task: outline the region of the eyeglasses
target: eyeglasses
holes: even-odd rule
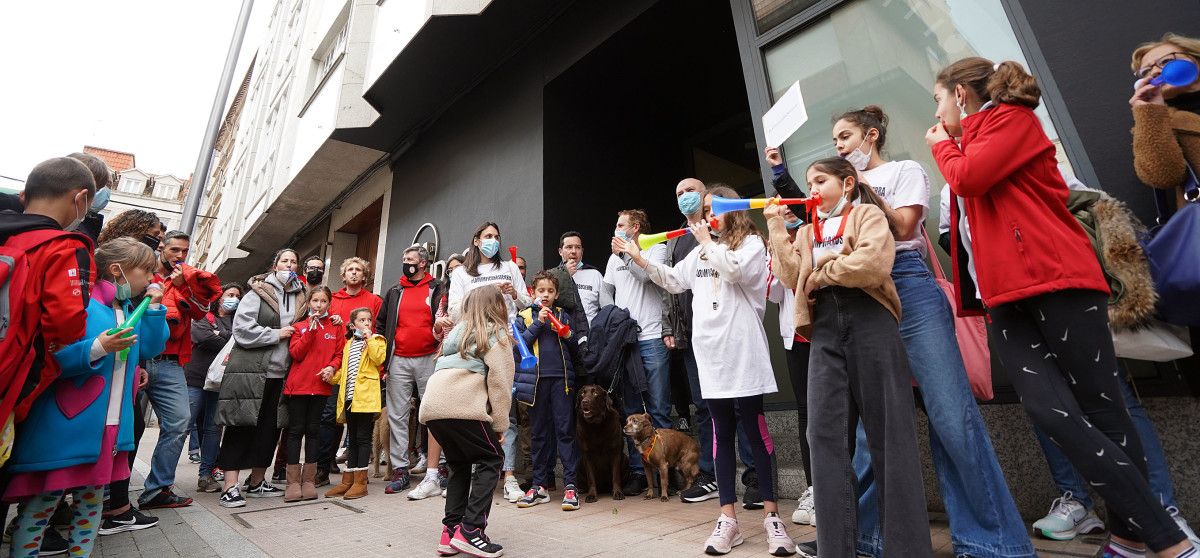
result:
[[[1134,72],[1134,76],[1139,79],[1142,79],[1149,75],[1155,69],[1162,70],[1163,66],[1169,62],[1180,59],[1189,60],[1187,53],[1181,52],[1173,52],[1165,55],[1149,66],[1143,67]]]
[[[306,272],[315,271],[324,271],[324,267],[318,266],[309,266],[307,267],[306,268]]]

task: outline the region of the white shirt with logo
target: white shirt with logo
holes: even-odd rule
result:
[[[600,295],[604,278],[599,270],[590,267],[577,270],[572,278],[577,288],[579,298],[590,324],[600,309]]]
[[[692,293],[693,325],[691,339],[696,359],[701,392],[704,399],[744,397],[776,392],[777,388],[771,363],[766,333],[762,323],[765,312],[768,281],[768,264],[766,248],[760,236],[750,234],[735,251],[723,244],[713,243],[698,246],[672,268],[658,263],[647,270],[651,278],[671,293],[676,294],[690,289]]]
[[[636,265],[624,258],[610,254],[603,281],[614,286],[614,301],[615,305],[629,311],[630,315],[640,326],[639,340],[662,339],[662,292],[650,279],[641,280],[630,271],[630,266]],[[666,249],[664,244],[658,244],[643,252],[643,256],[652,263],[663,264],[666,258]]]
[[[893,209],[899,209],[905,207],[914,207],[919,209],[918,225],[909,239],[896,240],[896,253],[915,249],[925,256],[926,249],[924,241],[921,237],[921,229],[927,212],[931,190],[928,176],[920,163],[910,160],[887,162],[873,169],[862,171],[862,175],[867,184]]]
[[[471,276],[464,265],[458,267],[451,273],[451,282],[448,298],[448,312],[453,320],[458,321],[461,317],[462,302],[470,291],[486,285],[496,285],[506,282],[511,282],[517,295],[515,300],[509,295],[504,296],[508,312],[508,318],[511,323],[516,317],[517,309],[527,307],[532,301],[519,268],[511,261],[502,261],[497,264],[480,264],[477,276]]]
[[[821,238],[814,238],[812,249],[812,263],[815,270],[819,262],[826,256],[840,254],[843,250],[844,244],[841,227],[843,220],[843,216],[832,217],[821,222]],[[813,228],[814,236],[817,228]]]

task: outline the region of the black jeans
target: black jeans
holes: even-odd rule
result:
[[[1107,295],[1097,291],[1065,290],[990,308],[989,332],[999,356],[1032,422],[1058,446],[1078,471],[1104,499],[1108,507],[1108,527],[1113,534],[1129,540],[1143,541],[1156,552],[1185,540],[1185,536],[1151,491],[1143,449],[1122,397],[1118,369],[1107,318]]]
[[[900,338],[898,321],[884,306],[861,290],[839,287],[827,287],[816,291],[807,398],[809,422],[807,432],[810,445],[816,511],[821,520],[817,528],[818,545],[823,556],[856,556],[857,502],[857,481],[851,462],[856,421],[863,421],[878,488],[884,556],[931,556],[932,548],[917,440],[914,403],[907,358]]]
[[[347,427],[347,434],[349,441],[349,446],[347,464],[348,468],[353,469],[365,468],[372,463],[371,453],[374,421],[378,415],[374,413],[356,413],[347,411],[344,415]]]
[[[793,340],[793,347],[785,352],[786,362],[797,407],[797,414],[799,438],[799,445],[806,482],[811,486],[812,482],[811,451],[807,437],[808,417],[808,408],[807,401],[810,351],[811,344]]]
[[[497,433],[493,431],[491,423],[471,420],[444,419],[429,421],[427,425],[430,433],[440,444],[445,455],[450,475],[448,482],[443,525],[450,526],[461,524],[469,530],[485,529],[503,459],[503,454]]]
[[[336,407],[338,400],[338,386],[333,386],[333,395],[326,398],[320,419],[318,469],[327,472],[331,470],[341,438],[343,427],[336,422]]]
[[[288,423],[286,447],[287,457],[287,464],[299,464],[302,440],[305,452],[304,463],[309,464],[317,464],[320,445],[318,440],[320,429],[320,419],[328,397],[319,395],[287,395]]]

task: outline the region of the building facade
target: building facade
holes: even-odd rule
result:
[[[111,196],[109,203],[101,212],[106,222],[116,215],[130,209],[139,209],[155,213],[169,230],[178,228],[181,221],[182,201],[190,180],[170,174],[155,174],[137,167],[135,154],[92,146],[84,146],[83,152],[97,156],[105,162],[112,173]]]
[[[1152,217],[1151,195],[1133,176],[1130,147],[1128,55],[1135,45],[1169,30],[1199,36],[1200,4],[1171,0],[1152,13],[1131,4],[1098,9],[1082,0],[1047,3],[1030,0],[789,0],[549,2],[532,0],[316,1],[285,0],[274,4],[269,38],[259,47],[244,116],[239,124],[208,266],[231,280],[265,269],[272,252],[287,245],[325,256],[332,270],[348,254],[366,257],[377,264],[376,290],[398,278],[403,248],[436,237],[440,258],[465,248],[479,223],[497,221],[505,244],[519,247],[532,270],[556,264],[557,238],[566,229],[583,232],[586,262],[602,267],[618,209],[643,208],[649,213],[653,231],[675,228],[681,221],[672,191],[683,176],[730,184],[744,196],[772,195],[760,117],[789,86],[799,81],[811,120],[781,147],[794,168],[833,153],[828,120],[846,110],[879,103],[889,113],[888,156],[922,162],[936,187],[943,183],[924,143],[924,132],[934,121],[930,89],[938,69],[966,55],[1019,61],[1036,74],[1043,90],[1042,123],[1065,165],[1084,182],[1126,201],[1144,221]],[[1192,396],[1200,370],[1195,358],[1166,364],[1122,361],[1162,432],[1186,513],[1200,514],[1200,492],[1187,465],[1200,457],[1200,450],[1177,433],[1200,421],[1200,403]],[[985,417],[1022,512],[1037,517],[1057,494],[1034,447],[1032,431],[1002,371],[996,368],[997,399],[984,406]],[[786,489],[801,486],[797,454],[787,437],[797,435],[781,349],[773,346],[780,393],[769,398]],[[1072,28],[1106,39],[1082,46]],[[939,505],[932,475],[926,478],[933,506]],[[218,244],[244,252],[220,254]]]

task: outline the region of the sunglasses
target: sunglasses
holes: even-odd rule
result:
[[[1163,66],[1169,62],[1176,60],[1188,60],[1190,59],[1185,52],[1173,52],[1165,55],[1149,66],[1143,67],[1134,72],[1134,76],[1139,79],[1146,78],[1154,69],[1162,70]]]

